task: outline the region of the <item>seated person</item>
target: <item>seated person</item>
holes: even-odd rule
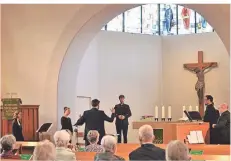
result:
[[[221,104],[218,110],[219,110],[220,116],[218,119],[217,124],[213,124],[212,127],[217,130],[219,136],[218,137],[218,141],[219,139],[218,143],[221,144],[230,144],[230,112],[228,110],[228,105],[224,103],[225,104]]]
[[[133,151],[129,154],[129,159],[132,160],[165,160],[165,150],[155,146],[153,143],[153,141],[155,137],[153,133],[153,128],[149,125],[144,125],[139,128],[139,140],[141,144],[141,147]]]
[[[88,152],[103,152],[104,150],[102,146],[97,144],[99,139],[99,134],[97,130],[90,130],[87,135],[87,138],[90,144],[91,145],[86,146],[85,151]]]
[[[94,160],[97,161],[107,160],[114,161],[121,160],[125,160],[125,159],[115,155],[117,149],[117,145],[116,145],[117,143],[116,138],[110,135],[107,135],[103,137],[101,141],[101,144],[104,149],[104,151],[105,152],[96,154]]]
[[[52,142],[52,138],[50,134],[47,132],[43,132],[39,134],[39,140],[41,141],[48,140]]]
[[[169,161],[190,161],[191,159],[191,157],[189,155],[189,150],[187,146],[182,142],[178,140],[173,140],[175,141],[171,141],[167,146],[166,151],[166,160]]]
[[[16,142],[16,138],[12,135],[7,135],[3,136],[0,140],[1,148],[2,148],[2,152],[0,156],[1,159],[20,159],[20,156],[19,155],[15,155],[12,150],[13,150],[14,145]]]
[[[33,160],[36,161],[54,161],[56,157],[56,153],[54,144],[47,140],[40,142],[39,143],[35,148],[33,154]]]
[[[70,137],[69,133],[65,130],[60,130],[62,131],[57,131],[54,135],[54,140],[56,147],[56,160],[61,160],[76,161],[75,153],[73,152],[76,150],[68,148],[70,139]]]

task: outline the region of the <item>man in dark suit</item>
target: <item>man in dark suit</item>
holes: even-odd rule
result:
[[[215,109],[213,101],[213,97],[210,95],[206,95],[205,98],[204,102],[205,100],[206,109],[204,117],[204,122],[209,122],[210,126],[210,144],[216,144],[218,143],[217,136],[218,135],[216,131],[212,127],[213,124],[216,124],[219,117],[219,111],[216,109]]]
[[[102,138],[105,134],[104,120],[105,121],[112,122],[114,121],[115,113],[114,115],[115,111],[114,109],[111,109],[112,115],[111,113],[111,117],[108,117],[104,112],[104,111],[99,110],[99,107],[100,101],[96,99],[92,100],[92,107],[94,107],[90,110],[84,111],[83,116],[82,115],[74,126],[77,126],[82,125],[85,123],[84,137],[85,143],[86,146],[90,144],[87,139],[87,135],[90,130],[97,130],[99,133],[100,134],[98,144],[100,144]]]
[[[129,121],[128,123],[128,118],[132,115],[131,112],[129,105],[125,104],[124,103],[125,96],[123,95],[121,95],[119,96],[120,104],[115,105],[114,110],[115,108],[116,122],[116,130],[118,135],[117,140],[118,138],[117,142],[120,143],[121,143],[121,135],[123,131],[124,144],[125,143],[127,143],[127,136]]]
[[[155,146],[153,143],[153,141],[155,137],[153,133],[153,128],[149,125],[144,125],[140,127],[139,132],[139,138],[141,145],[142,146],[133,151],[129,154],[129,160],[163,160],[161,161],[165,160],[165,150]]]
[[[219,118],[217,124],[213,124],[212,127],[219,132],[219,144],[230,144],[230,112],[228,110],[228,105],[224,103],[225,104],[221,104],[219,108],[220,117]]]

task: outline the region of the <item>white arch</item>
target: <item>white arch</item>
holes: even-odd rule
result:
[[[136,6],[138,5],[128,5],[84,5],[76,14],[67,26],[59,40],[53,53],[53,57],[50,62],[50,69],[47,74],[46,85],[45,91],[50,91],[49,93],[45,92],[44,99],[45,107],[47,102],[51,102],[50,98],[52,98],[53,103],[47,106],[55,106],[59,105],[58,109],[63,108],[64,105],[73,106],[76,95],[75,90],[76,89],[71,86],[75,84],[76,80],[72,79],[74,74],[76,79],[77,77],[80,62],[89,43],[95,35],[105,24],[116,16],[123,12]],[[208,5],[188,4],[186,6],[194,10],[202,15],[210,24],[216,31],[220,37],[224,44],[228,52],[230,48],[229,39],[229,24],[230,20],[229,15],[229,5]],[[70,55],[69,51],[73,49],[68,47],[72,40],[78,45],[73,48],[79,52],[74,55]],[[66,100],[61,100],[57,101],[57,98],[61,98],[67,94],[68,92],[71,97]],[[81,14],[85,13],[84,18],[79,18],[83,16]],[[58,122],[61,114],[58,114]],[[210,14],[212,10],[213,14]]]

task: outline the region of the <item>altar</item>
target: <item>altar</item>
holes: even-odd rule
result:
[[[167,144],[172,140],[178,140],[185,141],[187,136],[188,134],[189,136],[190,131],[202,131],[203,139],[204,137],[205,144],[209,144],[210,143],[209,128],[209,123],[205,122],[164,122],[145,121],[138,121],[132,123],[133,129],[138,129],[142,126],[147,124],[151,126],[152,126],[153,129],[162,129],[163,133],[163,144]]]

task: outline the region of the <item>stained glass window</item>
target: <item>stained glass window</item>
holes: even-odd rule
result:
[[[195,33],[195,11],[192,10],[188,8],[182,6],[178,6],[178,34],[188,34]]]
[[[160,31],[161,35],[175,35],[177,34],[176,21],[176,5],[170,4],[160,4]]]
[[[133,33],[141,33],[155,35],[170,35],[183,34],[187,34],[209,32],[213,32],[213,29],[203,17],[199,14],[192,10],[182,6],[173,4],[149,4],[145,5],[139,6],[138,7],[131,9],[116,17],[107,24],[108,25],[104,27],[100,30],[118,31],[121,32],[123,31]]]
[[[200,14],[196,13],[196,21],[197,33],[212,32],[213,32],[213,29],[210,25]]]
[[[141,33],[141,6],[134,8],[125,12],[125,32],[136,33]]]
[[[156,4],[146,4],[148,5],[143,5],[142,8],[142,33],[146,34],[150,34],[157,35],[159,34],[159,28],[158,23],[159,25],[158,18],[158,5]]]
[[[121,14],[117,16],[107,24],[107,30],[110,31],[117,31],[122,32],[123,30],[123,18],[122,14]]]

